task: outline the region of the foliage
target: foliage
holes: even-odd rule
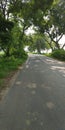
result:
[[[17,57],[24,59],[25,59],[26,55],[27,56],[26,52],[22,49],[17,49],[19,50],[13,50],[15,51],[11,54],[13,54],[15,58],[19,58]]]
[[[29,50],[33,52],[33,51],[37,50],[38,53],[41,53],[41,50],[43,50],[47,48],[49,48],[49,46],[47,42],[46,40],[45,42],[45,37],[39,33],[35,34],[29,37],[29,45],[28,43],[29,47]]]
[[[1,58],[0,59],[0,90],[2,86],[3,88],[4,84],[4,79],[10,76],[12,72],[13,72],[18,69],[19,66],[22,65],[27,58],[27,54],[26,56],[25,54],[23,58],[18,58],[20,57],[16,58],[13,56],[12,56],[8,58],[3,58],[5,57]]]
[[[0,12],[2,29],[0,30],[2,30],[0,36],[0,47],[1,45],[0,49],[3,49],[6,55],[7,56],[11,54],[12,53],[14,53],[11,51],[17,51],[17,53],[22,49],[23,51],[23,47],[22,44],[23,46],[25,32],[28,28],[29,27],[33,24],[38,27],[40,23],[41,20],[42,22],[44,14],[49,7],[50,9],[50,7],[53,2],[53,0],[49,0],[51,1],[47,0],[46,1],[42,0],[40,1],[34,0],[30,1],[24,0],[24,1],[19,0],[13,1],[15,0],[8,1],[10,0],[1,0],[0,5]],[[15,33],[15,28],[12,26],[11,26],[13,23],[14,20],[14,24],[17,23],[18,23],[19,26],[18,27],[17,29],[16,27],[16,31]],[[18,33],[19,27],[20,25],[20,29],[19,34]],[[18,39],[16,36],[18,35]],[[14,48],[15,45],[15,50]],[[11,32],[12,30],[12,34]],[[47,3],[48,2],[48,5]]]
[[[50,39],[51,39],[49,43],[48,41],[49,46],[53,49],[52,50],[55,48],[60,48],[59,44],[58,43],[60,39],[63,35],[64,31],[63,29],[65,25],[63,24],[65,23],[63,17],[64,19],[64,14],[65,14],[64,10],[64,0],[63,1],[63,2],[60,0],[59,4],[58,3],[59,0],[43,0],[37,1],[39,0],[34,0],[30,1],[26,0],[22,1],[24,0],[1,0],[0,3],[0,19],[1,17],[0,26],[1,30],[0,37],[0,49],[4,51],[7,57],[13,54],[20,57],[23,55],[24,55],[24,50],[23,50],[25,42],[25,31],[32,25],[34,25],[38,31],[44,34],[46,31],[48,35],[49,34]],[[39,37],[37,39],[35,35],[34,39],[36,39],[31,41],[34,41],[29,43],[31,43],[30,47],[31,51],[33,49],[34,51],[37,47],[38,53],[40,53],[40,49],[43,49],[48,47],[47,42],[44,38],[44,35],[43,38]],[[61,22],[61,26],[63,27],[60,27],[60,20]],[[57,39],[58,35],[59,37],[59,39]],[[55,43],[55,46],[52,45]],[[60,7],[63,7],[63,10],[62,8]],[[61,12],[62,12],[64,13],[62,14]],[[61,11],[59,10],[61,9]],[[60,16],[61,13],[61,17]],[[56,39],[56,42],[55,40]]]
[[[64,4],[65,6],[65,1],[63,0],[62,2],[61,0],[57,3],[59,4],[57,4],[53,7],[51,11],[51,15],[53,19],[53,22],[55,23],[54,26],[55,24],[58,28],[58,32],[59,36],[61,33],[65,33],[65,8]]]
[[[0,49],[4,51],[6,56],[9,55],[10,48],[12,43],[12,40],[11,31],[14,26],[14,23],[10,21],[5,19],[2,17],[0,17],[1,18],[0,21]]]
[[[48,21],[45,29],[52,41],[55,42],[55,46],[57,46],[54,48],[59,49],[60,49],[60,47],[59,42],[61,38],[62,38],[65,33],[65,8],[64,4],[65,6],[65,1],[63,0],[64,1],[59,0],[58,3],[54,4],[55,5],[51,7],[53,8],[51,8],[48,15],[49,19]]]
[[[65,61],[65,50],[61,49],[60,50],[56,50],[51,53],[51,56],[55,58],[60,60]]]

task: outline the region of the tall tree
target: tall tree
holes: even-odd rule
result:
[[[12,41],[11,37],[12,39],[11,35],[11,31],[14,25],[14,22],[10,21],[9,18],[9,12],[8,14],[9,5],[9,3],[10,5],[9,0],[1,0],[0,3],[0,48],[5,52],[6,56],[7,56],[11,55],[9,53]]]
[[[60,49],[60,47],[59,42],[61,38],[62,38],[65,33],[65,8],[64,4],[65,6],[65,1],[64,0],[62,1],[60,0],[58,3],[53,6],[49,12],[49,19],[46,27],[46,31],[50,37],[53,42],[55,42],[56,48]]]

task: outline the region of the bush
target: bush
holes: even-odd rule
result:
[[[16,58],[20,58],[25,59],[27,58],[27,53],[22,49],[20,50],[15,50],[12,55]]]
[[[22,57],[24,58],[18,58],[20,57],[16,58],[12,55],[11,57],[4,57],[0,58],[0,91],[3,87],[4,85],[5,87],[4,83],[4,79],[8,78],[11,74],[11,73],[16,71],[17,70],[19,66],[23,64],[27,58],[27,54]]]
[[[51,56],[55,58],[60,60],[65,61],[65,50],[61,49],[60,50],[56,50],[51,53]]]

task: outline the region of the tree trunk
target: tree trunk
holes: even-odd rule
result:
[[[60,46],[58,42],[57,41],[55,42],[57,49],[60,49]]]
[[[41,50],[40,43],[38,43],[37,46],[37,51],[40,55],[41,54]]]

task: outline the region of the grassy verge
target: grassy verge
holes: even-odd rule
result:
[[[10,77],[11,78],[14,73],[15,73],[19,66],[23,64],[27,58],[27,56],[24,58],[16,58],[12,57],[6,58],[1,57],[0,60],[0,92],[5,86],[6,88],[5,82],[8,77],[8,81]]]

